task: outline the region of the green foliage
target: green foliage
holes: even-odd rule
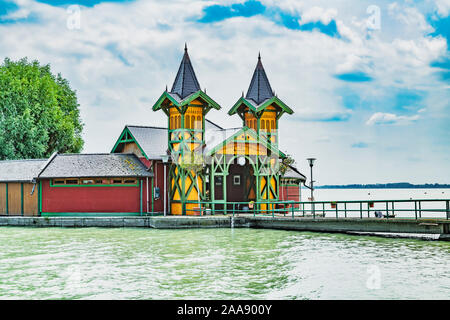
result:
[[[293,166],[295,163],[295,161],[290,155],[286,155],[286,158],[283,158],[279,166],[279,173],[283,176],[289,171],[291,170],[289,166]]]
[[[76,153],[81,151],[84,143],[81,136],[83,125],[80,118],[79,105],[77,101],[76,92],[71,89],[68,81],[59,74],[55,76],[51,73],[49,65],[41,66],[38,61],[30,62],[25,58],[15,62],[6,58],[0,68],[0,160],[9,159],[42,158],[48,157],[54,152],[65,153],[69,152]]]
[[[181,159],[181,163],[179,165],[181,168],[187,171],[191,171],[195,173],[196,174],[200,173],[203,169],[204,161],[203,156],[201,153],[193,152],[189,152]]]

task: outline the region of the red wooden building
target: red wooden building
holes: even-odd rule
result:
[[[247,94],[241,97],[227,114],[237,114],[244,120],[241,128],[225,129],[205,118],[210,109],[216,112],[221,107],[201,90],[186,49],[171,91],[165,91],[153,107],[155,111],[164,110],[168,116],[167,127],[125,125],[109,154],[56,154],[48,159],[38,160],[0,161],[0,215],[76,216],[168,214],[192,214],[200,201],[211,203],[212,210],[227,211],[227,202],[240,202],[244,205],[250,201],[261,202],[261,209],[268,210],[275,207],[275,202],[288,200],[301,201],[301,185],[307,178],[291,166],[283,177],[273,168],[288,156],[278,149],[278,128],[281,115],[294,113],[273,92],[259,57]],[[186,156],[200,151],[204,160],[202,171],[197,173],[184,169],[179,161]]]

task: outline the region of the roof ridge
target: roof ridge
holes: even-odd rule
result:
[[[39,159],[12,159],[4,160],[0,160],[0,162],[4,163],[7,162],[20,162],[37,161],[45,161],[49,159],[47,158],[43,158]]]
[[[67,153],[63,154],[59,154],[56,156],[84,156],[101,155],[122,155],[120,156],[127,155],[134,155],[134,153]]]
[[[222,130],[224,130],[224,128],[218,125],[212,121],[208,119],[207,120],[205,116],[205,121],[206,121],[215,126],[221,129]]]
[[[125,127],[134,127],[147,128],[162,129],[168,130],[167,129],[167,127],[161,127],[153,126],[137,125],[125,125]]]

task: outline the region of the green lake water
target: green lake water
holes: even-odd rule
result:
[[[450,243],[446,242],[355,236],[335,234],[248,229],[158,230],[150,229],[128,228],[109,229],[105,228],[29,228],[1,227],[0,232],[0,299],[450,299]]]

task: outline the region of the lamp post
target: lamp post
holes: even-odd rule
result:
[[[314,180],[313,182],[313,170],[314,160],[315,162],[316,158],[307,158],[308,162],[309,162],[310,170],[311,179],[310,181],[311,199],[311,201],[314,201],[313,192],[314,188],[313,187]]]
[[[164,199],[163,197],[164,205],[164,216],[166,216],[166,211],[167,213],[166,206],[166,193],[167,195],[166,188],[166,182],[167,178],[166,173],[166,166],[168,162],[169,156],[170,155],[163,155],[161,156],[164,168]]]

